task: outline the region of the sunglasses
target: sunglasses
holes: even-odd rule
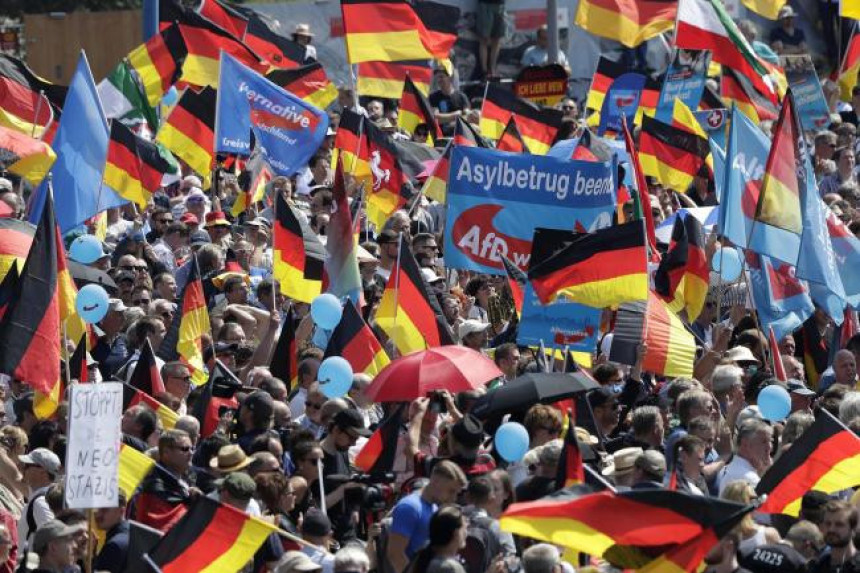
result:
[[[155,222],[158,223],[164,223],[169,224],[173,222],[173,219],[167,219],[161,218],[163,219],[156,219]]]
[[[323,403],[316,403],[306,402],[306,406],[317,410],[321,409],[323,405]]]
[[[173,449],[186,453],[190,452],[193,448],[190,446],[185,446],[181,447],[177,446],[173,446]]]

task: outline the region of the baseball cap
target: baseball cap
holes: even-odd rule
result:
[[[204,203],[206,200],[206,195],[199,189],[195,189],[187,195],[185,201],[187,203]]]
[[[263,390],[257,390],[248,395],[242,404],[242,406],[255,413],[259,413],[261,417],[273,416],[274,410],[274,400],[272,396]]]
[[[805,383],[799,380],[795,379],[789,379],[786,385],[789,392],[805,396],[812,396],[816,395],[816,392],[808,388]]]
[[[460,339],[462,339],[466,336],[473,333],[486,331],[489,328],[490,324],[475,320],[469,319],[463,321],[458,328],[458,334]]]
[[[202,181],[198,176],[194,175],[186,175],[182,180],[182,187],[185,188],[193,187],[198,188],[202,188]]]
[[[397,243],[399,240],[399,234],[390,229],[385,229],[378,234],[376,242],[379,244]]]
[[[31,545],[31,551],[38,553],[42,552],[50,542],[59,539],[73,535],[85,529],[86,523],[78,523],[74,525],[66,525],[61,521],[54,519],[45,523],[36,530]]]
[[[322,537],[332,533],[332,525],[330,519],[320,510],[316,508],[311,508],[305,513],[302,525],[302,533],[315,537]]]
[[[432,269],[424,267],[426,268],[421,268],[421,273],[424,280],[429,284],[439,281],[444,279],[436,274]]]
[[[739,556],[739,564],[748,570],[758,573],[799,573],[807,571],[807,560],[790,545],[783,543],[772,543],[758,546],[740,551]]]
[[[13,186],[10,180],[6,178],[0,177],[0,191],[13,191]]]
[[[192,232],[190,236],[190,246],[198,246],[210,243],[210,238],[207,232],[202,230],[197,230]]]
[[[218,226],[230,226],[230,222],[228,221],[224,212],[222,211],[212,211],[214,212],[207,213],[205,217],[205,227]]]
[[[185,212],[180,218],[180,222],[185,223],[183,224],[195,226],[199,224],[199,220],[197,216],[190,212]]]
[[[295,571],[306,573],[316,572],[322,570],[322,566],[311,560],[311,558],[301,551],[287,551],[281,558],[275,570],[275,573],[289,573]]]
[[[121,299],[111,298],[109,301],[109,311],[114,312],[124,312],[127,308]]]
[[[54,453],[46,448],[37,448],[27,454],[18,456],[20,461],[24,464],[29,465],[33,465],[41,467],[51,474],[56,475],[60,473],[61,463],[59,457]]]
[[[659,451],[653,450],[646,450],[636,458],[634,465],[649,475],[658,479],[662,479],[667,470],[667,466],[665,458]]]
[[[252,497],[256,490],[256,486],[255,482],[248,474],[243,471],[234,471],[222,480],[219,481],[219,488],[227,491],[230,496],[239,500],[246,501]]]
[[[468,414],[454,424],[451,430],[453,436],[456,441],[466,447],[473,448],[477,448],[483,443],[484,437],[484,430],[482,422],[472,414]]]
[[[373,433],[364,427],[364,420],[360,413],[355,408],[348,408],[337,413],[333,419],[333,424],[342,430],[353,430],[360,436],[368,437]]]

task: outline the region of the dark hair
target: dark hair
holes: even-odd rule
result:
[[[464,523],[464,517],[460,508],[455,505],[447,505],[438,509],[436,513],[430,519],[428,531],[428,544],[415,555],[413,563],[409,569],[409,573],[426,573],[429,565],[435,556],[437,548],[443,547],[450,543],[456,533]]]
[[[209,467],[209,462],[219,452],[222,447],[231,444],[226,435],[220,432],[216,432],[211,435],[199,441],[195,450],[192,461],[194,466],[201,467]]]
[[[29,450],[31,451],[37,448],[41,448],[52,449],[54,441],[59,434],[59,428],[56,422],[49,420],[39,420],[32,428],[28,436]]]
[[[592,373],[593,378],[601,385],[607,384],[613,376],[619,373],[619,368],[617,364],[608,362],[597,365],[593,370]]]
[[[772,373],[766,370],[760,370],[751,376],[750,380],[746,384],[744,388],[744,399],[747,404],[751,404],[756,403],[758,395],[764,388],[770,385],[779,383],[776,379],[772,377]]]
[[[489,278],[485,275],[479,275],[470,279],[467,284],[464,290],[465,294],[469,296],[476,296],[478,291],[485,287],[489,285]]]
[[[290,451],[291,460],[295,463],[304,459],[315,450],[322,448],[317,440],[301,440],[292,444]]]
[[[517,349],[517,344],[508,342],[510,343],[504,343],[498,346],[495,351],[494,360],[497,365],[502,360],[510,358],[513,351]]]
[[[486,476],[478,476],[471,479],[467,487],[467,499],[474,505],[486,504],[494,493],[494,486],[492,480]]]

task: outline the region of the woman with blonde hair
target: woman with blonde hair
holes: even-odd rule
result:
[[[738,549],[740,553],[767,544],[773,544],[781,541],[780,535],[774,528],[760,525],[754,522],[752,513],[747,513],[736,528],[741,539]],[[755,492],[748,482],[741,480],[729,482],[720,496],[724,499],[744,504],[749,504],[757,497]]]

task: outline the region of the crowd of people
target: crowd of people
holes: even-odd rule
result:
[[[316,377],[326,349],[316,345],[309,304],[285,297],[273,276],[274,197],[280,196],[299,211],[309,229],[324,243],[333,205],[332,153],[340,108],[352,106],[392,136],[427,142],[426,124],[410,134],[398,129],[394,101],[361,100],[345,87],[330,113],[333,128],[318,151],[295,177],[277,177],[267,185],[265,199],[234,218],[230,208],[244,193],[238,178],[221,170],[210,189],[203,189],[206,176],[184,167],[182,179],[159,190],[142,213],[131,206],[108,210],[101,256],[89,266],[107,273],[116,285],[87,360],[90,381],[130,380],[147,342],[157,352],[180,309],[177,304],[196,259],[212,328],[203,338],[203,358],[208,372],[220,361],[242,383],[237,409],[221,411],[217,431],[205,436],[194,410],[204,393],[186,362],[155,359],[166,391],[153,397],[179,416],[171,429],[148,403],[128,407],[121,420],[124,445],[144,453],[159,463],[131,496],[120,494],[118,506],[95,510],[92,525],[86,513],[64,508],[63,482],[68,406],[63,402],[52,419],[39,419],[27,381],[4,376],[0,434],[0,571],[66,572],[84,570],[119,572],[131,569],[132,522],[167,533],[196,496],[206,496],[277,525],[285,534],[272,534],[242,571],[294,573],[548,573],[614,570],[598,557],[570,561],[562,548],[503,531],[498,520],[511,504],[537,500],[559,491],[558,475],[567,413],[551,404],[526,404],[501,416],[480,417],[472,411],[477,401],[527,373],[562,367],[536,349],[515,344],[518,316],[508,279],[445,267],[443,242],[444,206],[417,193],[378,230],[362,218],[358,259],[365,305],[360,312],[393,360],[397,350],[375,323],[375,313],[403,241],[415,256],[428,293],[435,298],[457,343],[490,357],[504,375],[477,390],[420,397],[407,404],[373,402],[364,394],[373,379],[358,371],[346,396],[328,399]],[[642,345],[632,368],[609,361],[614,313],[607,309],[589,373],[599,387],[582,396],[575,430],[584,461],[599,482],[618,491],[672,487],[689,494],[753,504],[761,475],[826,411],[860,435],[860,333],[839,339],[833,319],[820,307],[800,329],[777,342],[788,382],[777,381],[767,339],[741,282],[727,290],[713,279],[702,313],[688,325],[699,343],[693,378],[668,378],[641,368],[649,349]],[[703,560],[711,573],[860,573],[859,493],[849,490],[834,494],[806,491],[798,517],[752,513],[718,541]],[[811,134],[814,169],[824,202],[860,238],[860,172],[857,168],[860,86],[844,102],[825,80],[834,120],[828,128]],[[429,100],[444,134],[450,136],[459,117],[478,127],[480,103],[465,96],[447,70],[439,68]],[[353,462],[373,431],[390,416],[400,416],[395,461],[390,476],[359,476]],[[681,207],[716,205],[713,183],[698,176],[688,194],[676,193],[649,177],[650,209],[658,225]],[[494,75],[503,2],[481,1],[481,64]],[[521,422],[528,432],[529,449],[521,461],[507,463],[492,446],[495,429],[508,420]],[[297,379],[279,379],[270,370],[282,323],[295,316]],[[794,11],[786,5],[765,49],[781,54],[806,51],[804,34],[793,27]],[[778,384],[791,394],[791,413],[783,422],[766,421],[757,404],[761,391]],[[0,200],[10,207],[12,217],[24,218],[26,202],[12,176],[0,179]],[[573,136],[584,129],[583,105],[571,97],[558,103]],[[523,57],[524,66],[547,63],[546,27]],[[93,226],[65,235],[67,247],[81,234],[98,232]],[[309,27],[298,25],[295,34],[312,48]],[[65,340],[70,352],[79,341]]]

